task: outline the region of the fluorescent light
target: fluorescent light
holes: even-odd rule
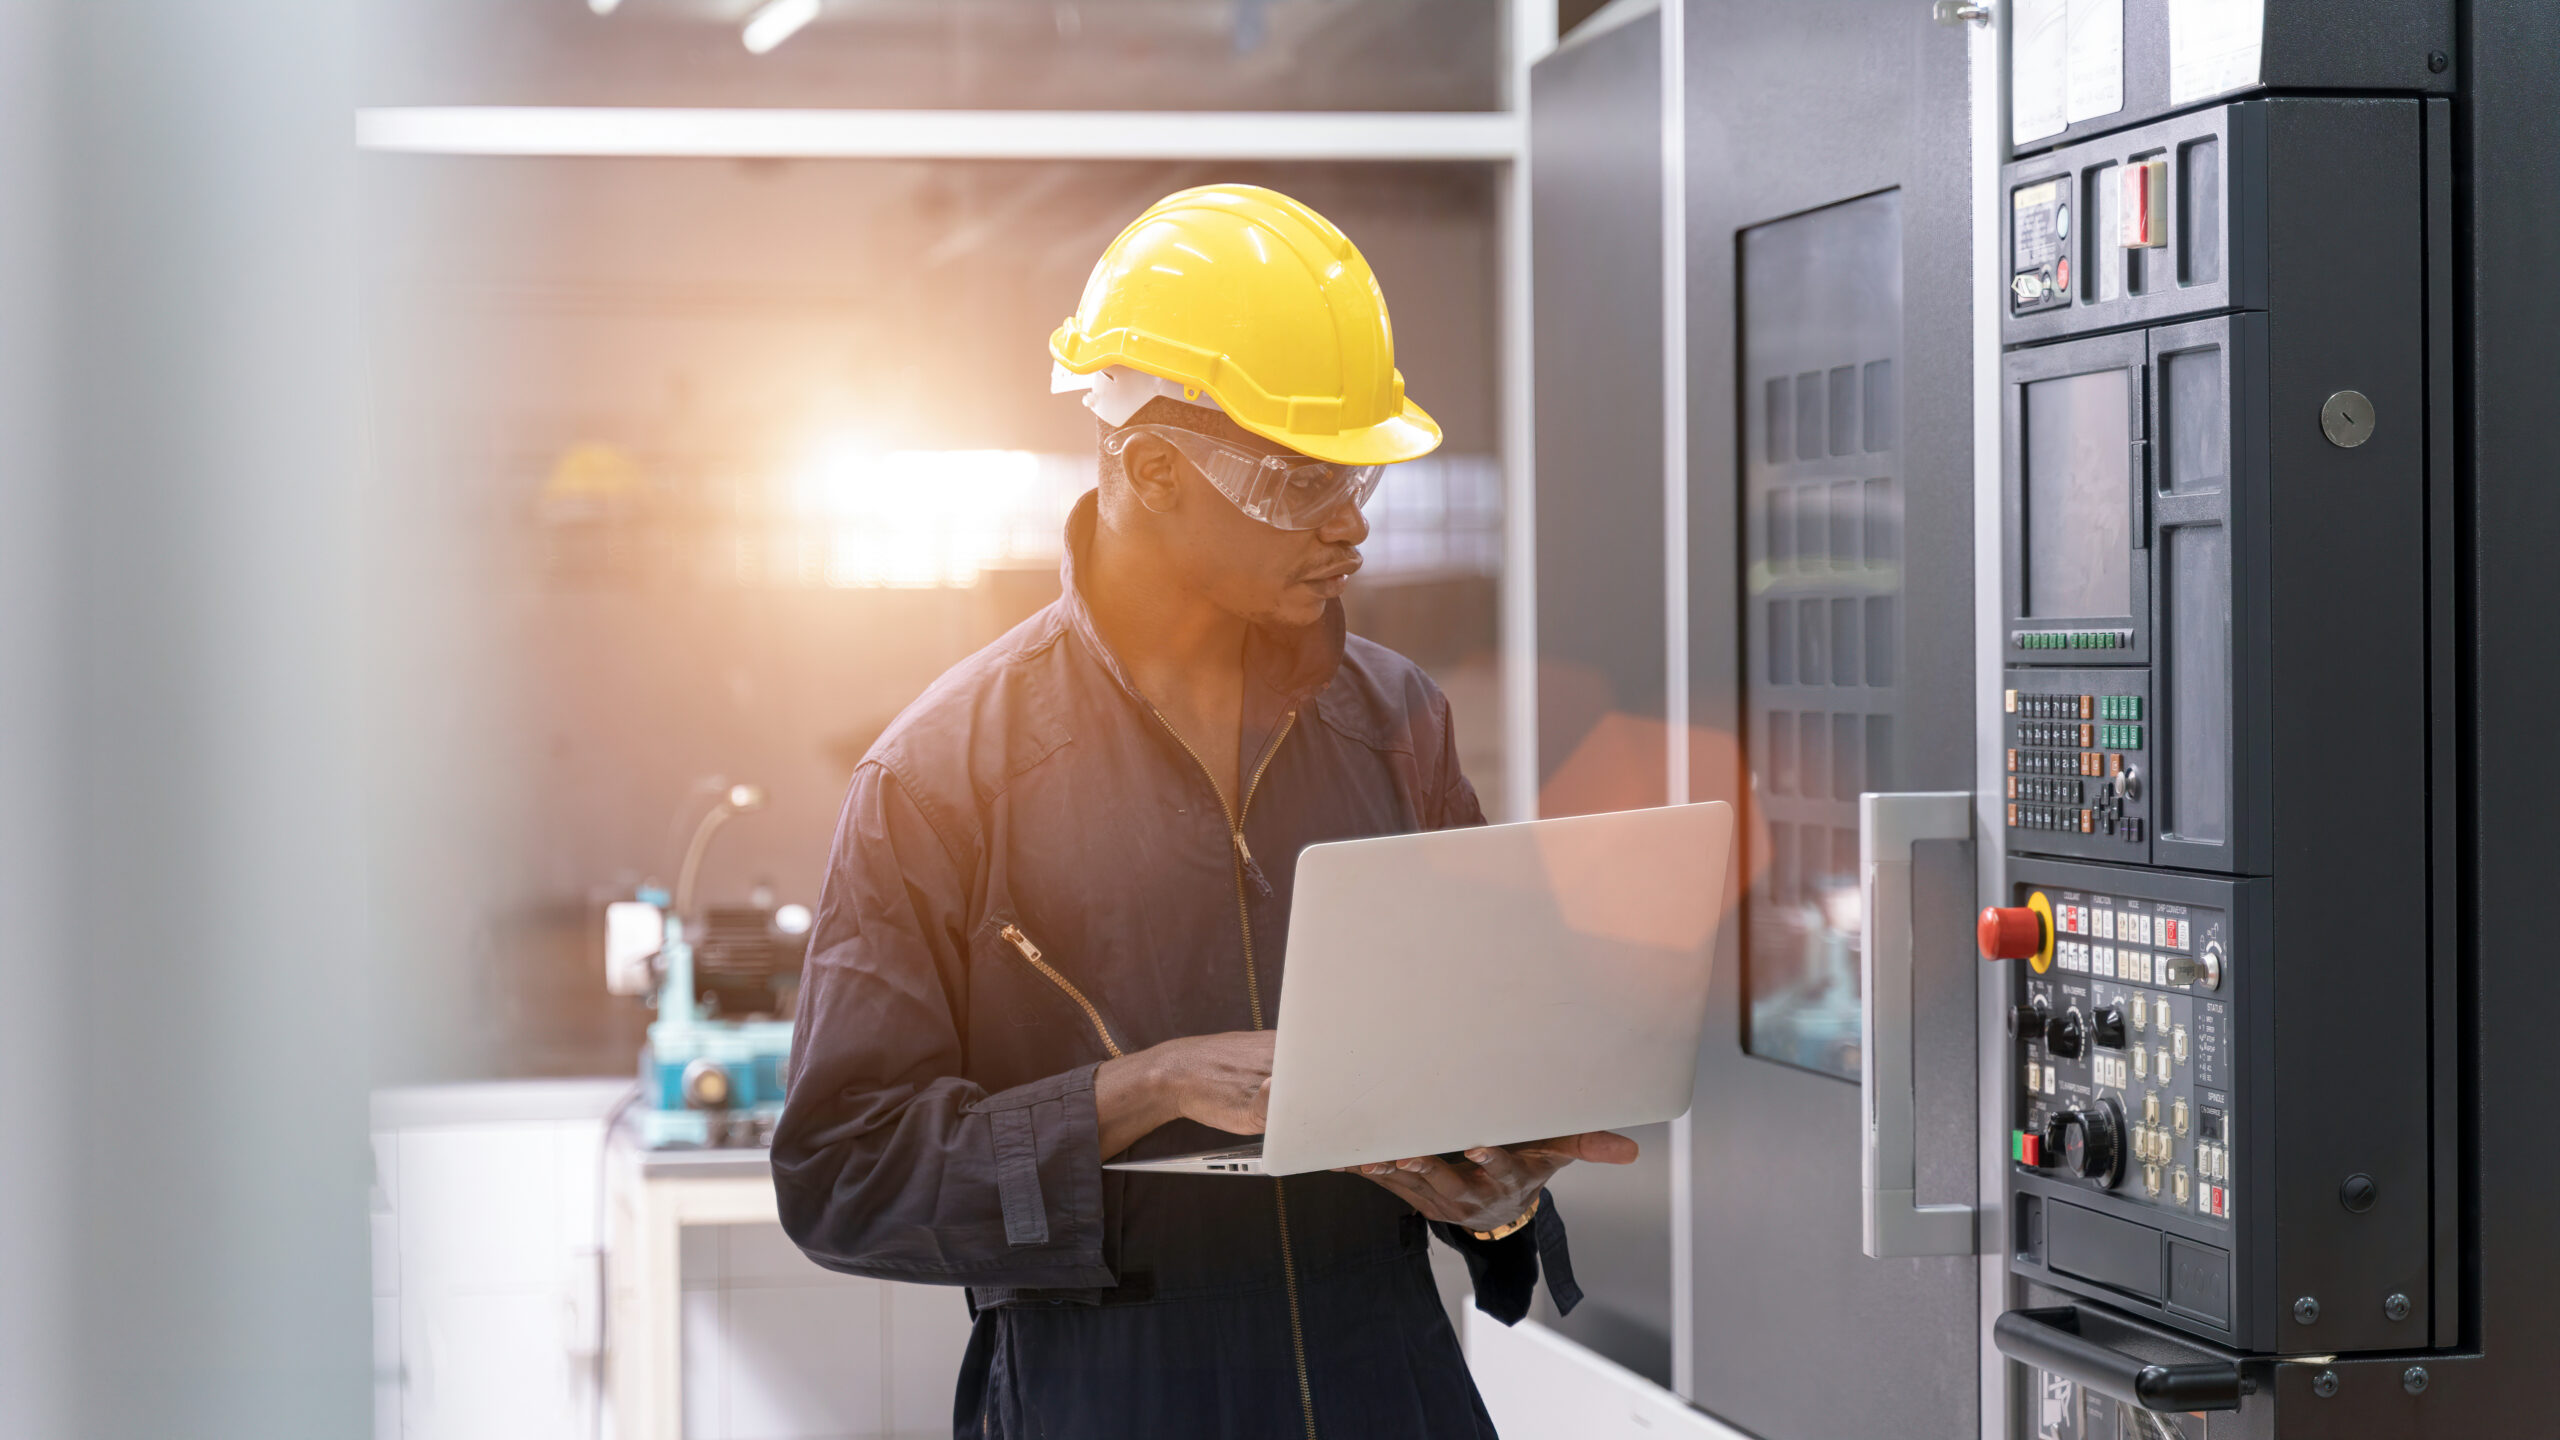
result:
[[[821,0],[768,0],[747,22],[741,33],[742,44],[751,54],[762,55],[771,51],[816,18],[820,10]]]
[[[600,16],[609,15],[619,8],[621,0],[588,0],[588,5],[592,13]]]
[[[367,151],[481,156],[863,158],[901,159],[1513,161],[1526,144],[1521,119],[1510,113],[905,111],[810,109],[505,107],[364,108],[356,113],[357,144]]]

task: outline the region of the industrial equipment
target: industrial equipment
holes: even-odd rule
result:
[[[2449,272],[2450,103],[2410,93],[2240,99],[2013,161],[2003,173],[2004,277],[2001,750],[2008,903],[1984,913],[1983,953],[2008,962],[2010,1268],[2042,1294],[2003,1319],[1995,1340],[2011,1356],[2135,1409],[2237,1409],[2255,1384],[2247,1356],[2422,1349],[2457,1337],[2460,1176],[2435,1127],[2455,1085],[2451,948],[2430,925],[2452,857],[2434,852],[2434,747],[2451,744],[2427,656],[2452,624],[2451,570],[2428,553],[2453,476],[2429,468],[2429,380],[2453,362],[2429,347],[2426,296]],[[2108,1351],[2070,1300],[2207,1340],[2178,1386],[2145,1393],[2091,1358]]]
[[[730,818],[762,808],[765,796],[759,786],[730,785],[694,827],[672,895],[653,884],[606,908],[607,989],[617,994],[647,997],[657,1013],[640,1056],[636,1126],[645,1147],[760,1146],[768,1142],[785,1094],[798,974],[812,917],[805,906],[775,903],[761,887],[747,905],[693,907],[695,883],[711,838]]]
[[[1739,921],[1662,1219],[1577,1228],[1591,1300],[1565,1328],[1739,1429],[1776,1440],[1895,1433],[2057,1440],[2538,1434],[2554,1321],[2560,1150],[2531,1138],[2554,1072],[2540,904],[2556,862],[2548,828],[2560,434],[2547,413],[2560,302],[2545,283],[2560,197],[2560,8],[2539,0],[2009,0],[1994,5],[1625,0],[1582,26],[1532,72],[1533,246],[1539,365],[1534,655],[1541,778],[1560,780],[1632,720],[1664,723],[1664,799],[1744,798]]]

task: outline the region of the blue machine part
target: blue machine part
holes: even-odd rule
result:
[[[734,1021],[706,1018],[695,996],[692,949],[679,918],[670,914],[666,928],[664,981],[659,996],[658,1019],[652,1023],[640,1059],[641,1100],[636,1121],[644,1146],[652,1148],[764,1143],[779,1115],[786,1085],[793,1026],[789,1020]],[[729,1081],[728,1105],[717,1109],[690,1108],[684,1094],[683,1073],[698,1061],[717,1065]],[[644,892],[641,898],[663,903],[656,894]]]

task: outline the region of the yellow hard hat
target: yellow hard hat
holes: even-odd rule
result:
[[[1119,366],[1172,384],[1193,404],[1205,396],[1246,430],[1319,460],[1354,465],[1394,463],[1427,454],[1441,443],[1440,426],[1404,394],[1383,293],[1359,249],[1330,221],[1293,199],[1262,187],[1223,184],[1180,191],[1153,204],[1113,241],[1093,269],[1076,312],[1049,339],[1056,365],[1081,388],[1108,378]]]

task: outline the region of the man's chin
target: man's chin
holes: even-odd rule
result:
[[[1314,625],[1323,619],[1329,605],[1338,593],[1338,588],[1333,594],[1319,593],[1316,588],[1304,583],[1292,585],[1270,612],[1268,623],[1281,627],[1294,628]]]

